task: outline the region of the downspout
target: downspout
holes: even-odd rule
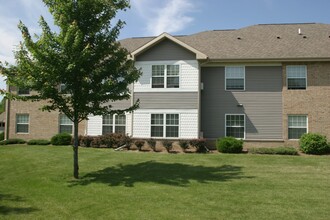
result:
[[[201,130],[201,121],[202,123],[201,116],[201,85],[201,69],[202,65],[206,64],[210,62],[209,58],[206,58],[206,61],[202,63],[200,62],[198,62],[199,67],[198,80],[198,128],[197,137],[199,138],[203,138],[203,134]],[[203,87],[204,89],[204,86]]]
[[[11,100],[7,99],[5,101],[6,108],[5,109],[6,114],[5,112],[6,117],[5,122],[5,128],[4,133],[5,131],[4,139],[7,140],[9,139],[9,129],[10,123],[9,125],[10,111],[10,101]],[[10,91],[9,86],[7,83],[6,87],[6,91],[8,92]]]

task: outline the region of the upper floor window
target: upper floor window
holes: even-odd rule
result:
[[[16,117],[16,133],[29,133],[29,114],[17,114]]]
[[[226,136],[229,136],[237,138],[244,139],[245,137],[245,115],[243,114],[229,114],[225,116],[226,118],[226,123],[225,121],[226,127]]]
[[[102,119],[102,133],[103,135],[109,133],[121,133],[125,134],[126,130],[126,115],[115,115],[111,114],[109,115],[104,115]]]
[[[179,88],[179,75],[180,69],[179,65],[152,65],[152,88]]]
[[[245,67],[243,66],[227,66],[229,67],[225,67],[225,86],[226,90],[245,90]]]
[[[307,85],[307,69],[305,65],[291,65],[286,67],[287,81],[287,88],[290,89],[306,89]]]
[[[18,95],[29,95],[30,94],[30,90],[27,88],[18,88]]]
[[[303,134],[307,133],[307,116],[305,115],[289,115],[288,118],[288,138],[291,139],[299,139]]]
[[[73,122],[64,114],[60,114],[59,123],[59,132],[62,133],[67,133],[72,134],[73,132]]]

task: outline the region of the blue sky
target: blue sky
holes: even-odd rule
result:
[[[236,29],[256,24],[277,23],[300,23],[309,22],[330,23],[330,0],[131,0],[131,8],[125,12],[120,12],[117,17],[127,22],[120,35],[120,39],[131,37],[150,36],[158,35],[163,32],[167,32],[174,35],[190,34],[206,30],[225,29]],[[38,22],[40,15],[44,16],[49,24],[53,24],[51,16],[41,0],[0,0],[0,60],[14,63],[13,53],[12,52],[21,39],[17,26],[20,19],[27,25],[31,33],[40,33]],[[0,88],[5,88],[4,78],[0,78]]]

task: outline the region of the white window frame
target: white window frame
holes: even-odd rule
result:
[[[238,92],[245,91],[246,89],[246,73],[245,66],[225,66],[225,91],[229,91]],[[244,85],[243,89],[227,89],[227,79],[243,79],[244,82],[243,87]],[[233,77],[227,77],[228,69],[230,68],[243,68],[243,78],[239,77],[241,78]]]
[[[154,64],[152,65],[151,66],[151,73],[150,88],[153,89],[179,89],[181,84],[180,81],[181,69],[181,65],[179,64]],[[175,76],[169,76],[168,73],[168,66],[178,66],[179,71],[177,76],[179,81],[179,86],[177,87],[169,87],[167,86],[168,78],[171,77],[177,77]],[[164,71],[163,76],[153,76],[152,73],[152,67],[155,66],[164,66]],[[164,87],[158,88],[153,88],[153,77],[158,78],[164,78]]]
[[[30,120],[29,114],[27,113],[18,113],[20,114],[16,114],[16,128],[15,130],[17,134],[29,134],[30,128],[29,124]],[[28,122],[26,123],[18,123],[18,116],[28,116]],[[28,131],[26,132],[18,132],[18,125],[27,125],[28,127]]]
[[[71,129],[71,133],[68,134],[73,134],[74,130],[73,122],[64,114],[62,113],[60,114],[59,115],[59,133],[69,133],[67,132],[61,132],[61,126],[69,126],[73,127]],[[71,123],[69,124],[61,124],[61,117],[64,116],[68,118],[68,121],[69,119]]]
[[[306,90],[307,88],[307,66],[305,65],[287,65],[286,68],[286,82],[287,90]],[[305,79],[305,88],[303,89],[295,89],[289,88],[289,78],[292,79]],[[289,77],[289,69],[293,67],[304,67],[305,73],[304,71],[305,77]]]
[[[287,132],[288,132],[287,134],[288,140],[300,140],[298,139],[290,139],[289,136],[289,129],[291,128],[295,129],[293,128],[302,128],[306,129],[306,133],[308,133],[308,115],[300,114],[289,114],[287,118],[288,119],[287,124]],[[306,127],[298,126],[290,126],[289,123],[289,118],[293,116],[307,117],[306,118]]]
[[[126,114],[122,114],[125,116],[125,124],[117,124],[116,121],[116,117],[120,116],[117,114],[110,114],[111,117],[112,115],[112,124],[103,124],[103,117],[105,116],[102,116],[102,135],[104,135],[103,128],[103,126],[106,126],[111,127],[111,132],[109,133],[116,133],[116,126],[123,126],[125,127],[125,131],[124,134],[127,134],[127,129],[126,131],[127,127],[126,124],[127,120],[127,116]]]
[[[175,139],[179,139],[180,137],[180,122],[181,114],[177,113],[151,113],[150,116],[150,137],[153,138],[160,138]],[[156,137],[151,135],[152,131],[152,126],[162,126],[163,128],[163,136],[161,137]],[[167,127],[178,127],[178,137],[167,137],[166,135]],[[178,125],[167,125],[166,121],[167,119],[167,115],[178,115]],[[155,115],[153,114],[162,115],[163,115],[163,124],[151,124],[152,115]]]
[[[237,138],[235,139],[240,139],[245,140],[246,136],[246,115],[244,114],[233,114],[227,113],[229,114],[225,114],[225,137],[227,137],[227,116],[243,116],[244,118],[244,137],[242,138]],[[230,126],[233,127],[242,127],[240,126]]]

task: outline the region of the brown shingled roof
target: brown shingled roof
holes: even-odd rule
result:
[[[211,59],[227,60],[234,59],[288,59],[305,58],[307,59],[330,58],[330,24],[309,23],[307,24],[274,24],[256,25],[236,30],[230,30],[220,31],[222,30],[207,31],[185,36],[177,36],[176,38],[205,54]],[[143,38],[131,38],[120,41],[122,45],[132,52],[156,37],[145,37]],[[299,28],[301,34],[298,33]]]

